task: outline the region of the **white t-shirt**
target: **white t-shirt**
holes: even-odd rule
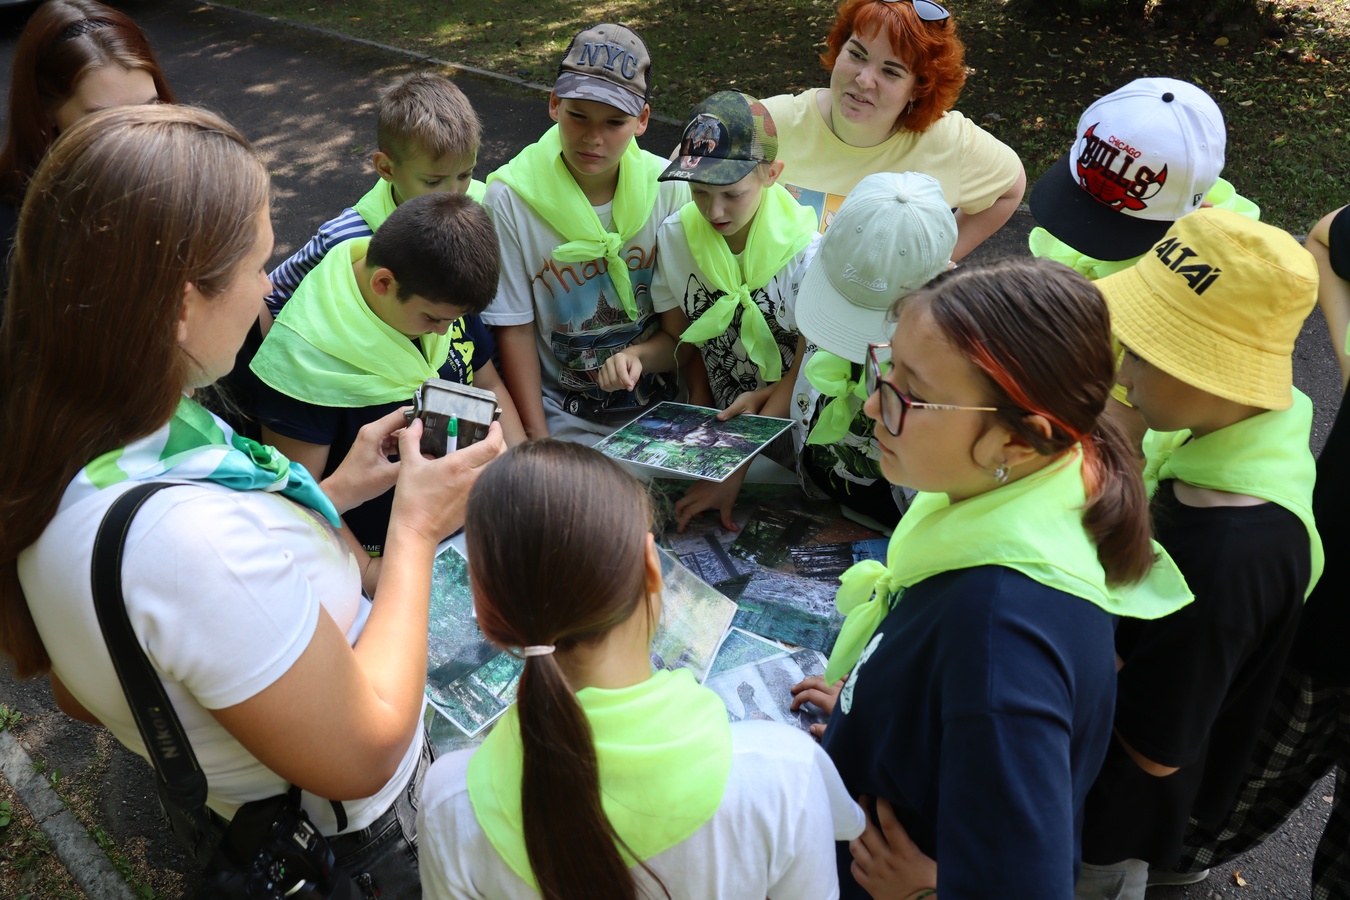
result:
[[[652,305],[658,313],[679,307],[693,323],[725,293],[713,287],[693,257],[678,212],[662,222],[657,239],[659,264],[651,285]],[[765,386],[757,365],[750,361],[740,338],[743,310],[737,309],[726,332],[706,342],[700,349],[707,371],[715,405],[724,410],[740,393],[756,390]],[[820,238],[816,234],[810,243],[792,258],[764,287],[752,292],[752,298],[763,314],[779,348],[784,374],[792,364],[796,353],[797,335],[794,329],[781,324],[788,316],[787,307],[794,302],[801,279],[815,254]]]
[[[828,128],[817,104],[818,88],[795,95],[779,95],[762,101],[771,114],[778,132],[778,160],[785,163],[782,181],[802,204],[814,208],[819,215],[822,234],[849,192],[866,176],[877,173],[914,171],[930,175],[940,182],[947,205],[971,214],[987,209],[1015,183],[1022,169],[1018,156],[1012,149],[955,110],[946,113],[924,132],[901,130],[879,145],[864,148],[849,146]]]
[[[288,784],[257,761],[207,711],[233,706],[258,694],[287,672],[309,644],[322,606],[354,644],[370,611],[363,595],[357,561],[338,534],[319,515],[277,494],[197,483],[163,490],[150,498],[132,520],[123,561],[123,591],[132,627],[164,686],[208,781],[208,807],[230,819],[240,804],[284,792]],[[90,563],[94,538],[108,508],[133,482],[97,492],[59,510],[36,543],[19,554],[17,572],[58,679],[125,745],[143,757],[147,754],[106,648],[93,606]],[[364,828],[389,807],[414,771],[423,738],[419,728],[394,777],[374,797],[343,803],[350,832]],[[322,833],[336,834],[335,814],[328,802],[305,793],[304,805]]]
[[[501,252],[501,271],[497,295],[481,319],[491,326],[509,326],[535,322],[536,344],[540,360],[544,412],[551,437],[594,441],[636,417],[641,411],[628,392],[603,392],[596,386],[593,375],[609,356],[628,345],[649,339],[660,327],[652,306],[650,291],[656,260],[656,234],[659,223],[689,200],[688,186],[681,182],[661,182],[655,207],[646,224],[630,239],[621,256],[627,261],[639,319],[629,320],[602,259],[582,262],[561,262],[553,259],[552,251],[567,240],[550,226],[502,180],[490,183],[483,203],[493,217]],[[644,378],[637,391],[641,407],[652,401],[652,378]],[[594,208],[603,228],[612,228],[611,203]]]
[[[821,748],[804,733],[777,723],[747,721],[732,723],[732,767],[722,802],[715,815],[689,838],[647,861],[676,900],[830,900],[839,896],[834,841],[855,839],[864,829],[863,811],[849,796],[833,764]],[[515,874],[497,853],[475,817],[466,782],[468,762],[474,751],[461,751],[436,760],[426,778],[419,817],[420,873],[426,898],[537,898],[539,894]],[[633,869],[641,886],[652,884],[640,869]],[[662,896],[654,885],[648,896]]]

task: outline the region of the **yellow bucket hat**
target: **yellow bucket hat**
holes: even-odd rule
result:
[[[1302,324],[1316,302],[1319,276],[1314,258],[1288,233],[1228,210],[1204,208],[1178,219],[1159,242],[1132,267],[1094,282],[1108,300],[1113,331],[1122,344],[1165,372],[1208,393],[1246,405],[1278,411],[1292,406],[1292,352]]]

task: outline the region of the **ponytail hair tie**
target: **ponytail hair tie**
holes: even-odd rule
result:
[[[533,645],[523,647],[521,653],[524,658],[552,655],[555,650],[555,645]]]

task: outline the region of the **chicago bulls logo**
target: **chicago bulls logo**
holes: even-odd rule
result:
[[[1148,201],[1160,191],[1167,180],[1168,170],[1166,165],[1158,172],[1147,166],[1142,166],[1129,173],[1139,154],[1129,152],[1128,145],[1113,136],[1109,139],[1100,138],[1095,133],[1096,123],[1087,129],[1082,138],[1082,148],[1075,162],[1075,167],[1080,187],[1100,202],[1117,211],[1140,211],[1148,208]]]

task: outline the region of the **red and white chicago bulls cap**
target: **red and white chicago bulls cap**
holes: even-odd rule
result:
[[[1103,260],[1126,260],[1144,253],[1165,234],[1174,221],[1198,209],[1223,169],[1227,135],[1221,111],[1208,93],[1191,83],[1169,78],[1141,78],[1092,103],[1079,121],[1076,140],[1071,150],[1054,163],[1033,189],[1029,205],[1039,224],[1062,242],[1089,256]]]

